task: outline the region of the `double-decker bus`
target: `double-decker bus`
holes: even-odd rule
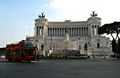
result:
[[[26,61],[30,62],[31,61],[35,61],[36,59],[36,54],[37,46],[33,43],[29,41],[22,40],[22,41],[16,44],[10,44],[6,45],[6,49],[5,58],[9,61],[18,61],[16,62]]]

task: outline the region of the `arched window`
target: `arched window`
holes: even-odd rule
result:
[[[97,43],[97,48],[100,48],[100,43]]]
[[[86,43],[84,47],[85,51],[89,50],[88,49],[88,45]]]

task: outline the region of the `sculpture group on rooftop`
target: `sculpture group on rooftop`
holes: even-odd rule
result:
[[[92,16],[93,17],[98,15],[94,12],[96,11],[92,11],[91,17]]]
[[[37,16],[40,18],[45,18],[44,12],[42,12],[41,15]]]

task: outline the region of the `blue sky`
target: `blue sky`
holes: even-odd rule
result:
[[[78,21],[83,21],[87,20],[90,16],[90,14],[92,11],[96,11],[98,14],[98,16],[102,18],[102,24],[108,23],[120,20],[120,13],[119,9],[120,5],[119,6],[120,1],[118,0],[0,0],[0,47],[5,47],[7,43],[8,44],[17,42],[23,39],[28,35],[32,36],[33,35],[34,21],[41,12],[44,12],[46,16],[46,18],[50,21],[63,21],[69,19],[67,20]]]
[[[49,0],[48,1],[46,0],[0,0],[0,47],[2,47],[3,45],[3,48],[6,44],[13,43],[14,43],[20,40],[25,39],[26,35],[29,35],[29,31],[31,35],[32,34],[33,34],[34,21],[37,17],[43,10],[45,11],[47,10],[43,7],[44,5],[44,4],[49,2]]]

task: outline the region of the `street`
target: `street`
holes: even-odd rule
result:
[[[34,62],[28,63],[29,62],[22,63],[12,62],[8,62],[5,60],[1,59],[0,62],[0,78],[120,78],[120,60],[116,59],[108,59],[99,58],[95,59],[88,59],[72,60],[42,60]]]

